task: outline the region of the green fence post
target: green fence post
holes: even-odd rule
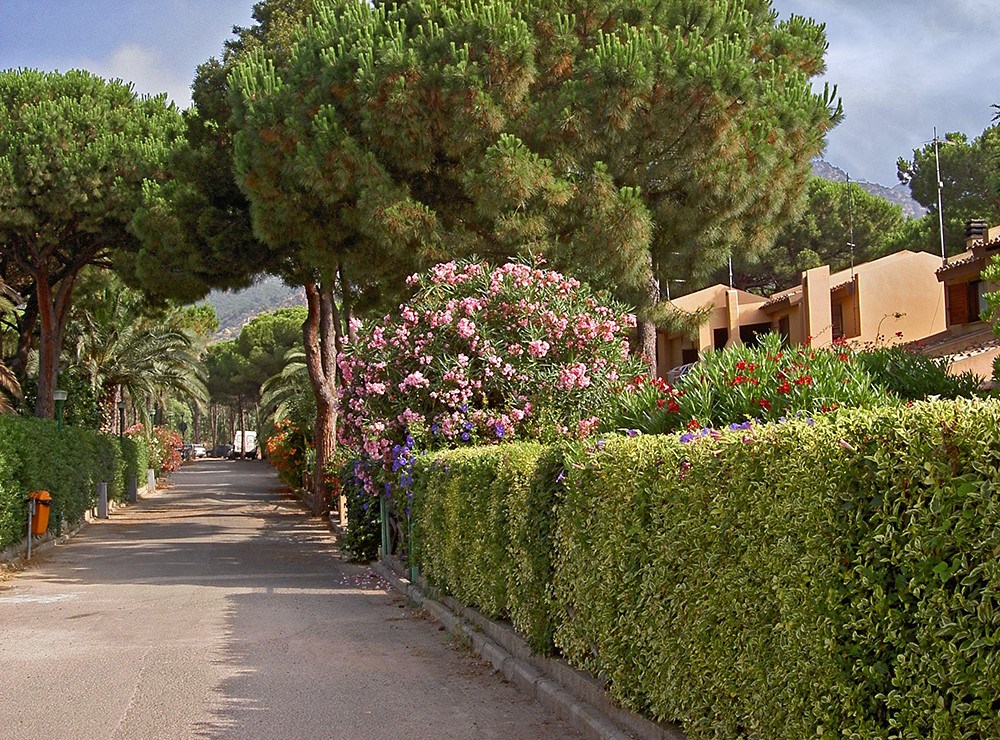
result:
[[[390,541],[387,503],[385,497],[379,495],[380,505],[381,535],[382,541],[382,559],[386,560],[391,553],[390,548]]]

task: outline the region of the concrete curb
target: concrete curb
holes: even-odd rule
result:
[[[686,736],[677,728],[668,724],[658,724],[611,703],[601,682],[584,672],[576,670],[560,659],[532,655],[527,643],[510,628],[487,618],[476,610],[464,606],[449,597],[432,598],[419,576],[417,585],[401,576],[393,566],[383,561],[371,564],[397,591],[404,594],[459,639],[468,643],[475,652],[506,679],[573,727],[589,740],[686,740]]]

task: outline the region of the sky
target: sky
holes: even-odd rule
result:
[[[845,108],[846,120],[829,135],[825,158],[857,179],[896,185],[896,160],[932,139],[935,126],[940,134],[957,130],[973,138],[992,122],[991,103],[1000,103],[1000,19],[997,0],[772,0],[782,19],[795,12],[826,23],[829,48],[826,73],[816,84],[836,83]],[[106,77],[131,80],[141,94],[165,92],[183,108],[190,104],[190,83],[197,65],[220,52],[234,25],[249,25],[252,0],[0,0],[0,69],[30,67],[46,70],[84,68]]]

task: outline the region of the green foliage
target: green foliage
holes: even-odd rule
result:
[[[68,526],[82,519],[86,511],[96,505],[96,483],[108,482],[109,501],[125,501],[129,476],[135,475],[140,483],[144,481],[149,457],[148,449],[141,440],[121,439],[74,427],[65,427],[58,432],[56,422],[23,417],[0,416],[0,549],[21,541],[25,536],[27,524],[26,496],[33,490],[48,490],[53,497],[49,528],[54,531],[60,519]]]
[[[734,255],[734,279],[737,287],[768,293],[783,289],[797,282],[801,271],[829,263],[832,271],[844,270],[853,263],[869,262],[893,251],[891,239],[904,222],[901,207],[868,192],[858,185],[835,182],[814,176],[809,182],[806,207],[802,214],[780,232],[771,249],[749,256],[742,250]],[[719,271],[705,285],[729,280]],[[697,288],[699,284],[695,283],[688,287]],[[853,254],[850,244],[854,241]]]
[[[650,269],[662,279],[721,266],[735,241],[751,253],[764,249],[797,209],[812,155],[820,151],[825,133],[840,117],[835,94],[813,92],[809,79],[822,72],[826,45],[822,27],[799,16],[780,23],[763,2],[738,7],[719,0],[640,4],[626,10],[617,2],[457,3],[425,2],[319,4],[313,19],[294,34],[276,34],[296,46],[246,44],[229,79],[237,135],[235,153],[239,183],[249,199],[256,233],[277,250],[295,249],[313,266],[342,260],[350,273],[399,289],[399,277],[415,262],[474,254],[499,261],[523,252],[545,253],[554,267],[581,275],[632,303],[648,302]]]
[[[945,359],[928,357],[915,347],[898,346],[866,348],[852,353],[853,360],[870,375],[874,384],[894,396],[904,400],[923,400],[933,396],[949,399],[974,397],[979,391],[984,379],[969,371],[956,376],[948,373],[949,362]]]
[[[811,424],[799,420],[684,442],[673,436],[618,437],[559,451],[520,446],[451,451],[419,463],[414,489],[421,567],[432,583],[495,616],[507,616],[531,603],[554,627],[554,644],[570,662],[606,678],[615,700],[658,719],[678,721],[689,737],[808,737],[829,733],[847,737],[994,737],[1000,732],[996,698],[1000,690],[1000,665],[994,648],[1000,625],[1000,507],[993,488],[1000,470],[1000,403],[974,400],[852,410]],[[547,547],[553,559],[537,561],[530,578],[518,581],[514,575]],[[532,526],[513,522],[524,511]],[[545,493],[525,501],[526,490]]]
[[[964,223],[970,219],[981,218],[994,225],[1000,222],[1000,126],[995,125],[985,129],[980,135],[971,140],[963,133],[948,133],[941,139],[938,147],[944,215],[946,253],[950,256],[965,250]],[[899,180],[909,185],[913,198],[931,212],[924,218],[925,228],[933,234],[929,251],[938,253],[940,246],[938,218],[938,178],[934,143],[930,143],[914,151],[911,160],[900,158],[897,164]]]
[[[378,496],[373,495],[366,490],[364,481],[358,474],[357,466],[366,464],[360,459],[351,459],[344,463],[336,466],[337,473],[336,477],[342,492],[347,497],[348,528],[343,537],[342,544],[355,560],[368,563],[378,558],[381,541],[381,510]]]
[[[421,571],[429,582],[493,617],[509,618],[537,650],[548,649],[551,631],[547,587],[549,580],[548,558],[552,550],[548,538],[553,486],[551,454],[540,469],[538,460],[543,448],[536,444],[520,443],[488,448],[463,449],[442,453],[430,458],[418,458],[414,500],[414,534]]]

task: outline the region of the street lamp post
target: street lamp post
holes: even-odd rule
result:
[[[63,407],[64,403],[68,398],[68,392],[60,389],[53,390],[53,400],[55,400],[57,420],[57,430],[61,432],[63,419]]]
[[[122,437],[124,433],[125,421],[125,417],[126,403],[123,397],[118,402],[117,406],[119,414],[119,437]]]

